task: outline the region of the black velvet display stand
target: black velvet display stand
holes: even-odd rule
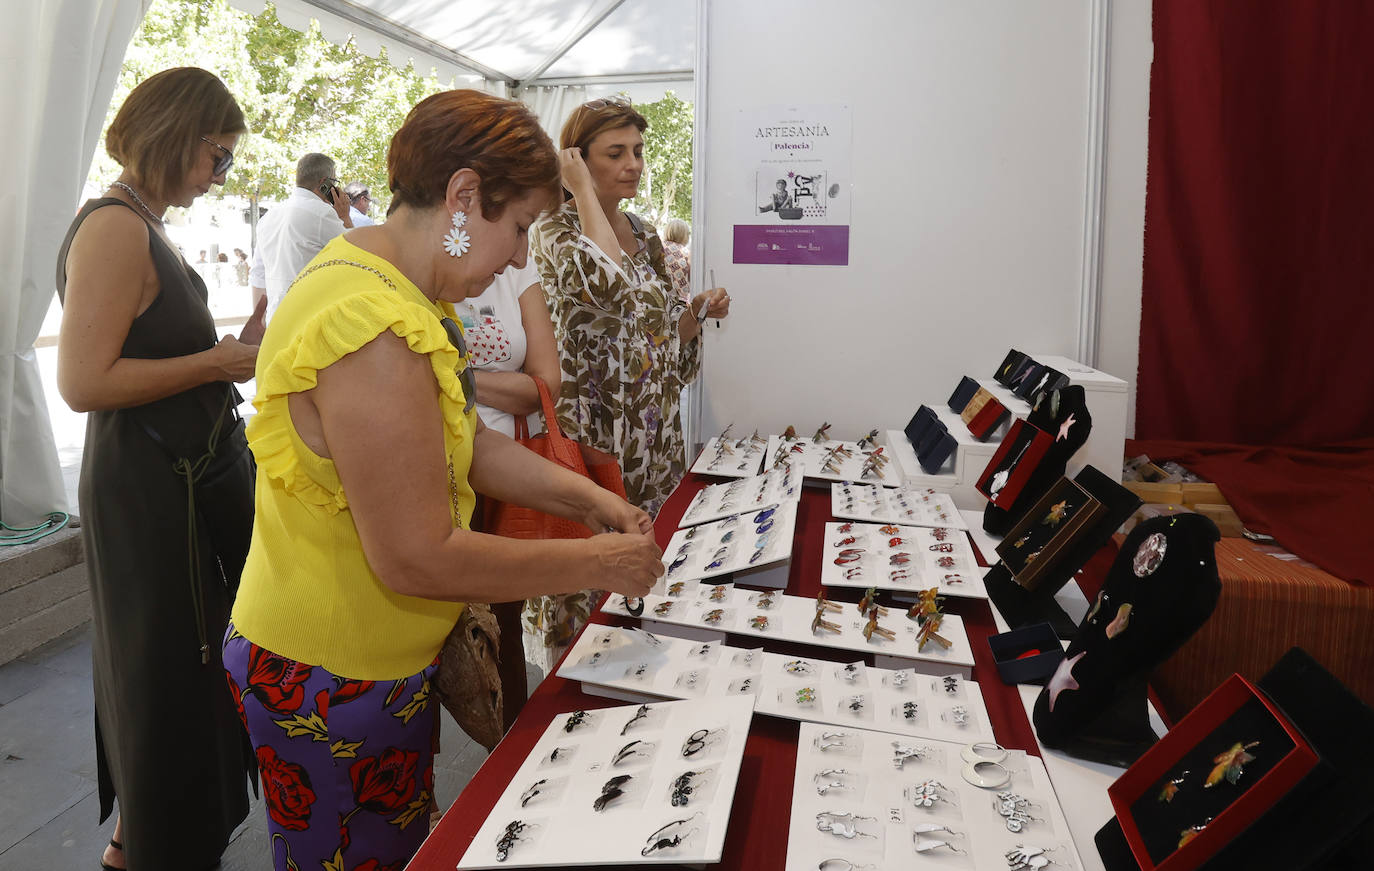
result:
[[[1171,656],[1211,616],[1221,591],[1213,549],[1220,536],[1214,522],[1199,514],[1181,514],[1152,518],[1137,525],[1127,537],[1094,603],[1065,654],[1066,658],[1038,697],[1032,717],[1041,744],[1076,757],[1128,767],[1158,739],[1148,724],[1145,683],[1148,673]]]
[[[1228,871],[1232,869],[1283,869],[1287,871],[1368,869],[1374,866],[1374,793],[1368,786],[1374,779],[1374,756],[1370,752],[1370,740],[1374,733],[1374,710],[1364,704],[1301,648],[1293,648],[1257,683],[1322,758],[1309,774],[1233,841],[1199,867],[1208,871]],[[1139,871],[1140,867],[1128,846],[1118,819],[1112,818],[1094,838],[1107,871]]]
[[[1094,467],[1086,466],[1073,480],[1108,509],[1091,527],[1081,531],[1075,543],[1043,578],[1035,590],[1027,590],[1016,582],[1007,568],[1000,561],[985,575],[984,582],[990,598],[1008,624],[1012,629],[1048,621],[1061,639],[1073,640],[1078,627],[1055,599],[1055,594],[1105,545],[1116,531],[1140,507],[1141,499]]]
[[[1032,411],[1026,421],[1055,438],[1046,454],[1042,457],[1029,479],[1009,508],[1000,508],[990,503],[984,508],[983,529],[991,535],[1001,537],[1011,530],[1026,512],[1064,475],[1068,462],[1090,436],[1092,419],[1087,407],[1084,389],[1080,386],[1070,385],[1055,391],[1042,392],[1036,396]],[[1065,432],[1064,427],[1071,417],[1072,421]]]

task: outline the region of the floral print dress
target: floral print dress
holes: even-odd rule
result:
[[[654,516],[685,473],[686,462],[680,403],[682,390],[700,371],[699,340],[682,345],[677,324],[687,304],[675,293],[665,265],[663,245],[655,231],[635,216],[630,215],[638,250],[607,255],[584,234],[576,210],[571,201],[534,226],[531,233],[531,249],[553,319],[563,378],[556,404],[559,424],[568,437],[612,454],[619,460],[628,500]],[[561,601],[529,600],[526,619],[544,629],[548,646],[564,644],[586,618],[587,600],[583,593]]]

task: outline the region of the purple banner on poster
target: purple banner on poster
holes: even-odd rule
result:
[[[735,225],[733,263],[750,264],[848,265],[849,226],[807,225],[779,226],[775,225]]]

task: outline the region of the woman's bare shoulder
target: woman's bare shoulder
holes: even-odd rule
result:
[[[69,262],[76,256],[89,253],[101,255],[102,260],[117,258],[146,258],[151,230],[146,222],[133,211],[123,206],[110,205],[94,210],[84,219],[73,238],[69,256]]]

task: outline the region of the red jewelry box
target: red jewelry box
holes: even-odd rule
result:
[[[1108,788],[1108,794],[1121,829],[1141,871],[1194,871],[1249,827],[1295,786],[1316,766],[1319,757],[1303,736],[1271,700],[1240,675],[1233,675],[1194,709]],[[1293,743],[1288,752],[1204,827],[1193,839],[1157,862],[1151,857],[1131,808],[1174,770],[1178,764],[1247,703],[1258,701]],[[1197,772],[1200,780],[1206,772]]]
[[[971,419],[966,421],[970,433],[980,441],[986,441],[997,427],[1010,415],[1009,410],[999,401],[994,397],[990,396],[988,400]]]
[[[1019,417],[1012,426],[976,483],[976,489],[998,507],[1008,509],[1012,506],[1031,477],[1041,460],[1055,442],[1052,436]],[[993,481],[1005,471],[1005,480],[994,495]]]

